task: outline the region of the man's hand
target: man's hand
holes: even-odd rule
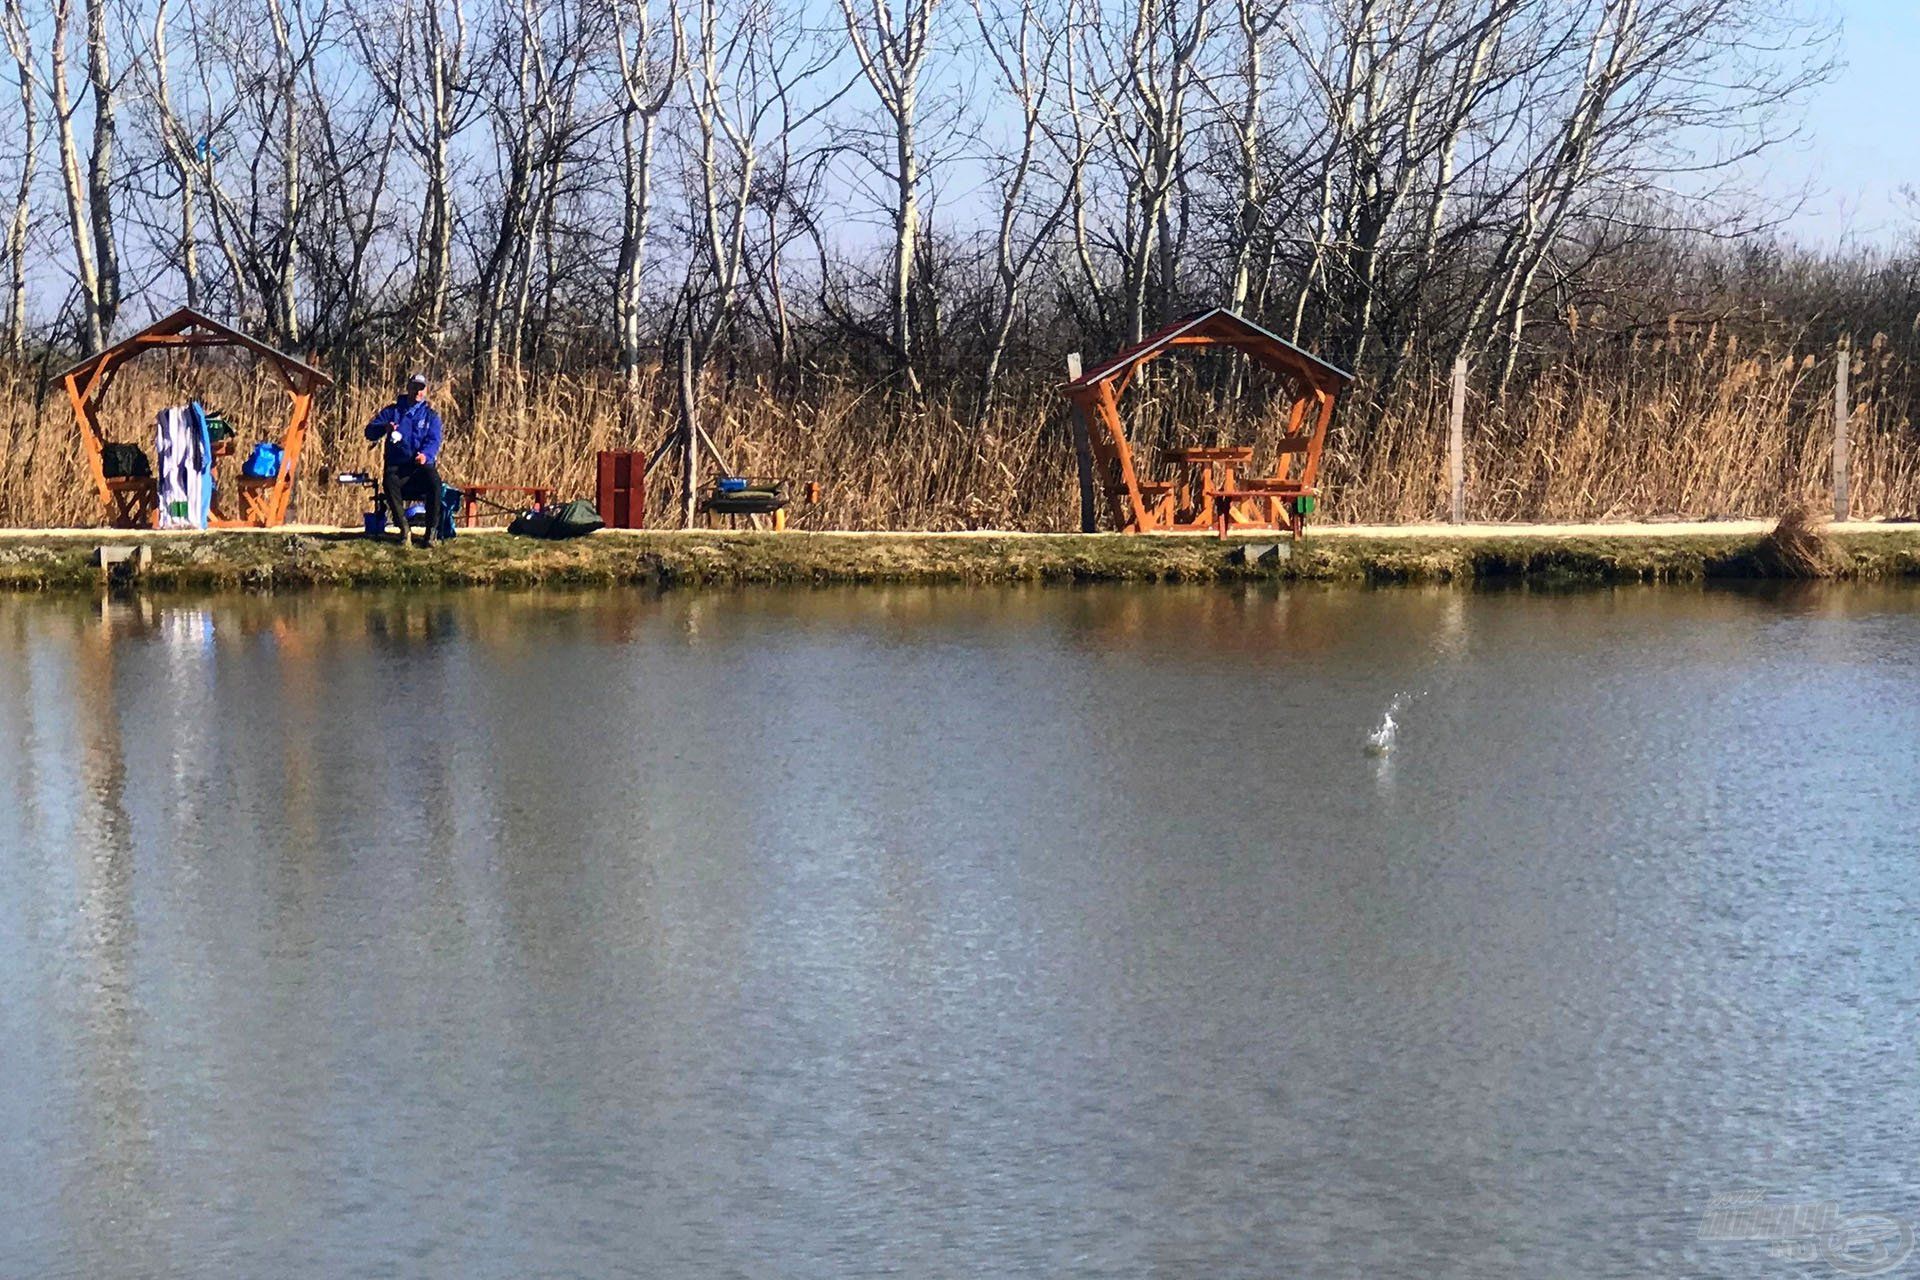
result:
[[[415,454],[415,460],[418,465],[425,466],[427,463],[427,459],[424,453],[420,452]]]

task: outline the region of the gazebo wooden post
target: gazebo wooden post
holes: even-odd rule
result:
[[[287,386],[291,404],[289,422],[283,437],[281,467],[265,503],[267,525],[277,525],[285,523],[290,506],[294,479],[302,452],[310,418],[313,397],[311,380],[302,374],[297,376],[281,369],[282,377]]]
[[[1308,388],[1295,397],[1291,407],[1284,439],[1290,443],[1298,440],[1308,404],[1317,395],[1313,389]],[[1292,479],[1298,454],[1290,450],[1277,455],[1274,478],[1283,481]]]
[[[1154,512],[1145,504],[1131,456],[1131,449],[1111,385],[1098,383],[1083,393],[1074,395],[1073,402],[1086,416],[1089,422],[1088,439],[1100,485],[1105,496],[1112,521],[1125,532],[1150,532],[1156,525]]]
[[[1111,387],[1103,383],[1097,389],[1095,405],[1098,418],[1112,442],[1118,489],[1115,494],[1116,505],[1126,511],[1135,532],[1152,532],[1155,520],[1143,501],[1128,439],[1118,411],[1117,399]]]
[[[273,523],[280,524],[286,521],[290,506],[294,480],[302,453],[310,417],[313,397],[310,391],[304,389],[292,394],[292,408],[274,504]]]
[[[1332,391],[1324,388],[1315,388],[1315,396],[1319,402],[1320,408],[1299,481],[1303,486],[1310,487],[1315,483],[1326,436],[1336,403],[1336,396]]]
[[[92,403],[81,390],[74,374],[68,374],[62,380],[80,426],[84,452],[96,490],[104,506],[112,510],[113,500],[104,472],[103,451],[105,442]]]

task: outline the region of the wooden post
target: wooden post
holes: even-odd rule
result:
[[[1464,419],[1467,377],[1467,361],[1464,354],[1457,357],[1453,369],[1449,446],[1449,470],[1451,501],[1451,524],[1462,524],[1465,519],[1464,471]]]
[[[280,468],[268,498],[269,508],[263,515],[262,524],[269,527],[286,523],[291,507],[296,469],[301,458],[313,403],[312,389],[303,374],[300,389],[290,391],[292,404],[289,425],[282,441],[283,451]]]
[[[1837,346],[1835,364],[1834,432],[1832,466],[1832,491],[1834,519],[1843,522],[1849,520],[1850,508],[1849,473],[1850,423],[1850,348],[1848,340],[1843,336]]]
[[[1080,505],[1080,528],[1083,533],[1095,533],[1097,526],[1096,501],[1092,452],[1088,425],[1084,411],[1075,402],[1071,408],[1072,430],[1076,459]],[[1067,370],[1069,381],[1077,381],[1082,373],[1081,355],[1077,352],[1067,355]]]
[[[693,528],[697,516],[700,442],[695,414],[693,354],[692,338],[688,336],[682,338],[680,356],[679,400],[682,421],[680,445],[682,453],[682,527]]]

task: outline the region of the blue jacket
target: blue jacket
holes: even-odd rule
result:
[[[424,402],[417,402],[409,396],[403,396],[376,414],[364,431],[369,442],[386,437],[384,458],[389,462],[412,463],[416,454],[424,455],[429,465],[436,464],[442,441],[442,422],[437,412]],[[401,433],[398,442],[390,437],[396,429]]]

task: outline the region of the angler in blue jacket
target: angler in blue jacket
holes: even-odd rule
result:
[[[415,373],[393,403],[377,413],[364,430],[368,441],[385,439],[382,489],[389,514],[403,545],[411,546],[411,531],[404,511],[409,500],[424,501],[427,519],[425,539],[428,546],[436,544],[442,516],[442,485],[437,466],[443,431],[441,418],[427,402],[428,380],[424,374]]]

